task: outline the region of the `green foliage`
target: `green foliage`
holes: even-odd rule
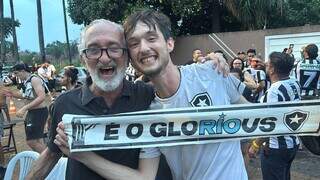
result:
[[[97,0],[93,1],[79,0],[68,0],[69,5],[68,10],[73,22],[80,24],[88,24],[95,19],[102,18],[121,23],[130,14],[139,8],[151,8],[162,11],[171,19],[173,30],[176,35],[183,35],[209,33],[217,31],[228,31],[249,30],[269,28],[275,28],[291,26],[299,26],[307,23],[312,24],[320,24],[320,0],[221,0],[156,0]]]
[[[320,0],[289,0],[288,7],[287,16],[288,14],[287,20],[288,18],[288,25],[295,25],[314,24],[320,24]]]
[[[68,51],[67,44],[59,41],[57,41],[47,44],[45,49],[48,56],[49,55],[53,57],[53,58],[57,60],[66,59],[68,58]],[[77,46],[77,42],[75,41],[71,41],[70,44],[71,57],[74,58],[76,58],[78,55]]]
[[[96,19],[109,17],[107,18],[116,22],[121,22],[122,18],[126,14],[124,14],[130,3],[129,4],[124,0],[98,0],[94,1],[78,0],[68,0],[68,5],[69,3],[68,9],[70,16],[75,23],[88,25],[92,20]]]
[[[12,24],[11,18],[7,17],[4,17],[3,22],[4,20],[4,34],[5,38],[7,38],[12,35],[13,30],[12,27],[11,22]],[[14,23],[15,27],[19,27],[20,26],[20,22],[17,20],[15,20]]]
[[[30,65],[37,64],[41,64],[41,61],[39,57],[38,53],[34,52],[31,52],[27,50],[25,51],[20,52],[20,61],[24,62]]]

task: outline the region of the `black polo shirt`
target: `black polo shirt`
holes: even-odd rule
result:
[[[112,107],[108,107],[103,98],[96,96],[92,93],[87,85],[67,92],[62,94],[56,99],[51,116],[52,118],[52,123],[50,133],[50,140],[48,144],[49,149],[54,152],[60,152],[60,150],[53,142],[56,135],[56,130],[57,124],[61,121],[64,114],[91,115],[104,115],[145,110],[147,109],[154,98],[154,92],[152,88],[142,83],[134,83],[124,80],[124,86],[121,95],[115,101]],[[113,162],[127,166],[134,169],[138,169],[140,149],[116,149],[116,150],[94,151],[99,155]],[[81,180],[88,180],[103,179],[103,178],[79,162],[69,158],[68,161],[66,175],[66,179]]]

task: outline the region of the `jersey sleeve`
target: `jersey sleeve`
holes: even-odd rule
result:
[[[266,79],[266,73],[264,71],[260,70],[258,71],[257,72],[257,77],[258,83],[262,81],[265,81]]]
[[[142,148],[140,152],[139,158],[142,159],[155,158],[160,156],[161,154],[159,148]]]
[[[225,78],[224,78],[226,86],[227,95],[229,96],[231,104],[237,102],[240,98],[242,93],[240,89],[241,87],[245,87],[245,86],[240,80],[235,77],[231,75],[230,75]]]
[[[213,65],[213,61],[206,61],[205,63],[197,64],[199,63],[194,63],[190,65],[181,66],[179,67],[181,72],[183,72],[183,74],[187,74],[188,76],[188,78],[195,78],[195,77],[201,80],[215,79],[218,76],[220,76],[217,71],[215,66]]]
[[[265,96],[266,96],[265,98],[265,102],[270,103],[283,101],[284,98],[282,97],[283,96],[275,92],[270,89],[268,90],[271,90],[267,92]]]

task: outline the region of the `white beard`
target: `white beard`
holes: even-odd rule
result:
[[[122,82],[124,80],[126,67],[125,65],[123,68],[119,69],[117,67],[116,71],[116,75],[110,80],[104,80],[100,78],[98,74],[97,70],[96,68],[95,72],[91,73],[91,77],[94,84],[95,84],[102,90],[106,92],[110,92],[115,90],[115,89],[119,87],[119,86]]]

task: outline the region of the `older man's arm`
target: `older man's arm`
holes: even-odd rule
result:
[[[154,180],[156,176],[157,171],[159,162],[159,157],[151,158],[143,159],[145,158],[140,158],[139,163],[139,168],[137,169],[133,169],[110,161],[105,159],[98,155],[92,152],[83,152],[79,153],[73,153],[77,155],[72,155],[71,157],[78,161],[79,161],[89,168],[94,171],[101,176],[107,179],[122,180],[128,180],[126,179],[135,180]]]
[[[55,138],[54,142],[60,149],[63,153],[76,160],[80,162],[101,176],[107,179],[124,180],[130,179],[131,180],[154,180],[156,176],[158,168],[159,163],[159,159],[160,154],[154,153],[154,157],[144,158],[140,157],[139,164],[139,169],[134,169],[115,163],[103,158],[95,153],[91,152],[84,152],[70,153],[69,148],[67,135],[64,132],[64,127],[62,122],[58,123],[56,139]],[[152,154],[152,152],[149,153]]]
[[[40,156],[33,164],[28,175],[27,174],[26,180],[30,180],[45,179],[47,176],[51,171],[58,161],[60,159],[61,155],[60,153],[53,152],[47,147],[40,155]]]

